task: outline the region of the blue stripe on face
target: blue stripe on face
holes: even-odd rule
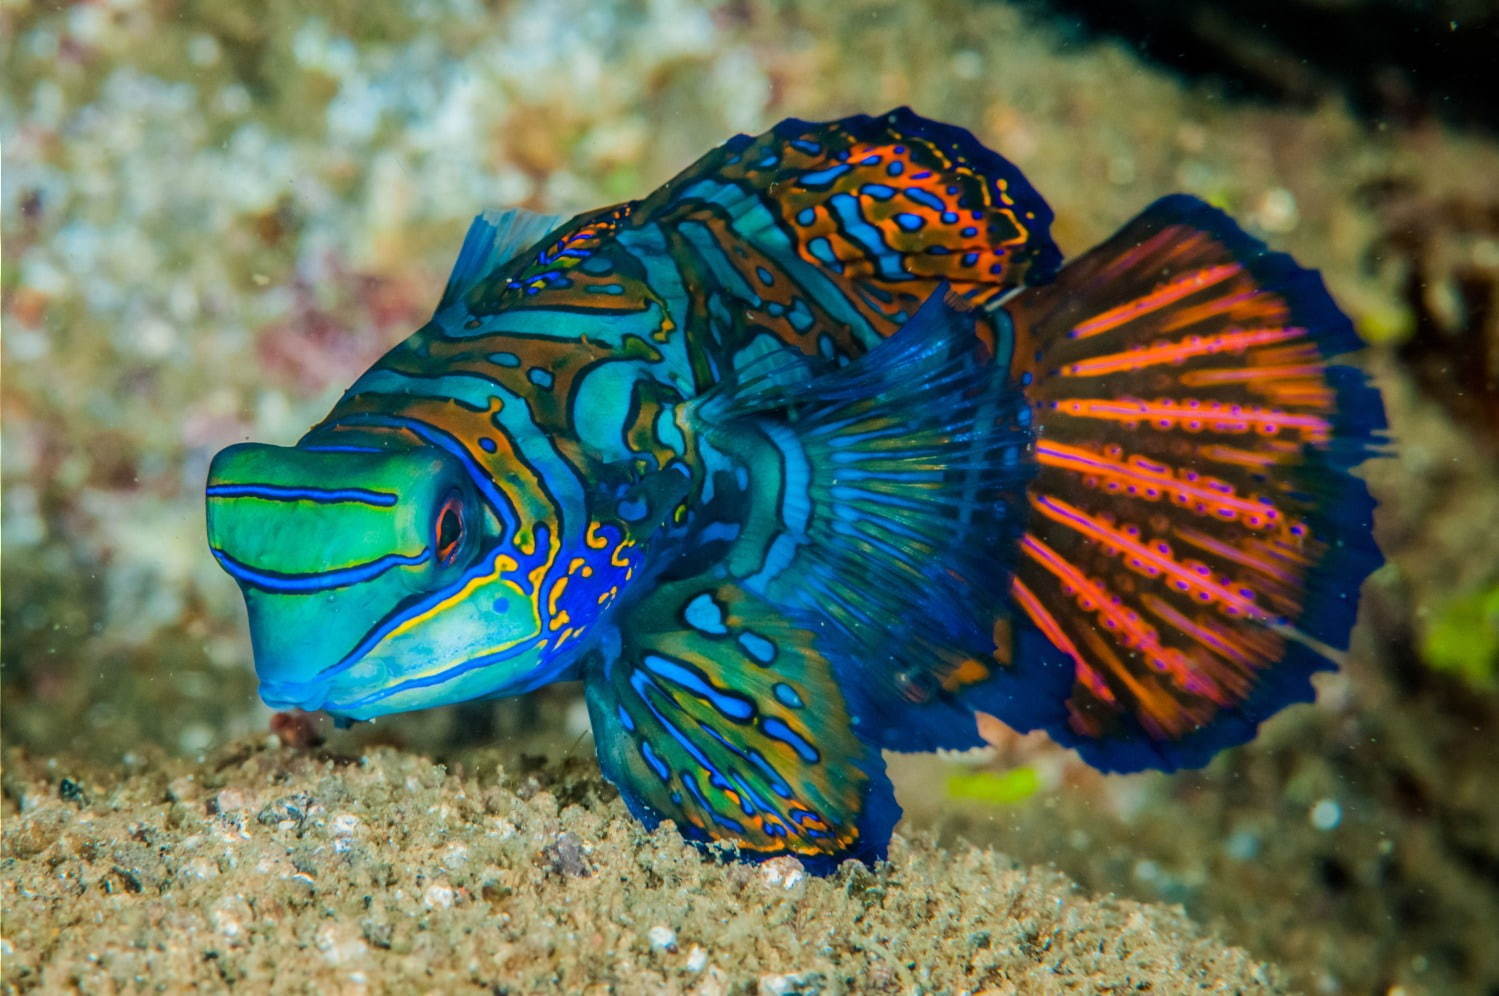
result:
[[[513,536],[519,527],[519,518],[509,499],[497,489],[488,475],[458,439],[420,420],[402,416],[385,416],[373,414],[362,414],[348,417],[342,421],[350,425],[374,425],[405,429],[424,441],[438,447],[456,458],[468,473],[470,478],[505,525],[506,535]]]
[[[300,445],[296,448],[309,452],[340,452],[363,453],[383,453],[388,452],[380,447],[345,444],[305,445]]]
[[[218,549],[211,550],[225,570],[238,581],[275,593],[286,594],[306,593],[329,590],[368,581],[397,566],[410,566],[424,563],[430,559],[430,550],[425,548],[417,555],[407,555],[392,553],[365,563],[328,571],[303,574],[285,574],[257,570],[241,563]]]
[[[466,660],[435,674],[407,680],[379,690],[354,701],[345,703],[330,703],[323,707],[347,712],[366,706],[404,691],[440,684],[474,670],[512,659],[536,648],[542,641],[542,637],[534,637],[512,647]]]
[[[209,486],[206,490],[207,497],[228,498],[256,498],[274,501],[291,501],[306,500],[321,503],[358,503],[382,507],[395,506],[399,497],[394,493],[358,488],[333,489],[262,484],[223,484]]]

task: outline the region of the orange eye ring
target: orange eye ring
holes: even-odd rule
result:
[[[462,542],[464,530],[463,511],[462,503],[457,495],[450,495],[443,503],[434,521],[434,536],[436,555],[439,562],[444,565],[450,564],[455,559]]]

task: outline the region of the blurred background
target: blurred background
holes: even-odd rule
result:
[[[1185,189],[1227,209],[1253,233],[1318,268],[1371,347],[1359,359],[1383,387],[1397,449],[1365,472],[1382,504],[1378,532],[1390,562],[1369,581],[1348,667],[1319,679],[1319,703],[1279,715],[1255,742],[1190,775],[1102,778],[1039,738],[1004,737],[983,753],[892,759],[909,832],[965,837],[1068,872],[1086,889],[1178,904],[1313,992],[1499,992],[1499,635],[1499,109],[1491,83],[1499,20],[1486,1],[1300,0],[1279,4],[1056,0],[1017,3],[499,0],[34,3],[0,0],[3,383],[0,730],[7,748],[97,764],[145,766],[165,754],[196,755],[271,727],[255,691],[240,596],[204,547],[201,490],[211,454],[236,440],[291,444],[367,365],[429,315],[471,216],[490,205],[568,213],[644,194],[731,133],[760,131],[784,116],[827,118],[903,105],[964,126],[1021,167],[1057,212],[1056,239],[1068,254],[1089,247],[1162,193]],[[326,734],[326,750],[353,753],[377,739],[459,762],[481,749],[532,754],[592,753],[576,689],[558,687],[518,702],[452,708]]]

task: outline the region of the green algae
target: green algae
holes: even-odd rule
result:
[[[1425,629],[1422,641],[1422,655],[1432,668],[1455,675],[1476,689],[1487,692],[1499,690],[1499,583],[1450,597],[1434,612]]]

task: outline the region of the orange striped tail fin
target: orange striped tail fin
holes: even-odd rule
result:
[[[1310,674],[1333,666],[1354,621],[1360,583],[1382,561],[1371,534],[1373,502],[1363,483],[1348,472],[1378,445],[1385,422],[1379,394],[1357,370],[1327,362],[1360,343],[1317,275],[1245,234],[1225,214],[1180,194],[1156,202],[1105,243],[1068,264],[1054,283],[1025,290],[1005,304],[1036,415],[1038,472],[1029,488],[1029,517],[1012,586],[1017,603],[1075,666],[1066,727],[1051,731],[1098,767],[1113,770],[1199,766],[1221,749],[1251,739],[1260,721],[1292,702],[1312,699]]]

